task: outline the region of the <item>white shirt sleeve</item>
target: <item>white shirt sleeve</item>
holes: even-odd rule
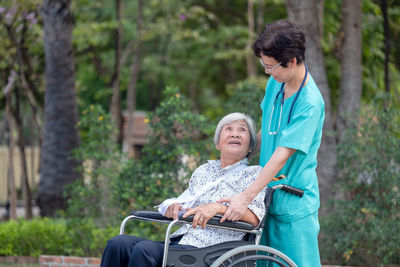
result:
[[[195,199],[194,195],[191,194],[189,189],[187,189],[177,198],[173,198],[167,199],[161,203],[158,207],[158,211],[163,215],[165,215],[165,213],[170,205],[175,203],[179,203],[183,205],[182,208],[183,208],[182,211],[179,212],[179,215],[184,212],[185,212],[186,208],[191,207],[194,203]]]

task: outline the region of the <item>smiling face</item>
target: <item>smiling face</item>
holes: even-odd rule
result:
[[[234,162],[239,161],[246,157],[250,150],[250,132],[247,123],[243,120],[238,120],[223,126],[220,133],[218,146],[217,144],[216,148],[221,152],[221,160],[233,161]]]

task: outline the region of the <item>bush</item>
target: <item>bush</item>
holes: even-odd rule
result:
[[[112,125],[111,116],[105,112],[100,105],[93,105],[84,110],[78,123],[78,127],[81,137],[81,144],[74,152],[74,157],[79,161],[84,163],[79,170],[83,175],[80,179],[68,185],[65,193],[68,203],[67,216],[74,218],[95,218],[105,224],[109,224],[111,219],[118,219],[119,210],[117,208],[119,204],[114,197],[119,194],[115,190],[115,182],[127,162],[123,160],[124,156],[120,151],[116,143],[111,140],[115,130]]]
[[[399,250],[400,246],[400,194],[399,190],[400,178],[400,142],[399,111],[391,107],[379,110],[379,105],[377,110],[371,108],[363,112],[360,120],[355,127],[349,130],[345,141],[339,148],[338,158],[341,175],[337,182],[339,193],[345,196],[345,200],[336,200],[333,204],[334,208],[330,214],[321,220],[321,249],[322,259],[333,260],[342,259],[341,264],[376,266],[380,264],[400,264]]]
[[[37,257],[44,254],[51,255],[62,255],[87,256],[100,257],[103,251],[107,240],[119,233],[119,227],[104,226],[101,228],[91,220],[75,220],[73,223],[63,219],[36,218],[28,221],[23,219],[16,221],[5,222],[0,224],[0,255],[5,256],[32,256]]]
[[[78,219],[74,218],[72,219],[67,219],[66,226],[66,244],[64,248],[64,255],[69,255],[86,257],[88,256],[97,257],[101,257],[104,250],[106,244],[109,239],[119,234],[119,226],[104,225],[97,223],[92,219]]]
[[[6,222],[1,224],[0,231],[0,255],[31,256],[38,256],[42,254],[58,254],[62,253],[63,248],[66,244],[65,234],[66,230],[64,222],[59,222],[45,218],[43,219],[34,219],[30,221],[23,220]]]

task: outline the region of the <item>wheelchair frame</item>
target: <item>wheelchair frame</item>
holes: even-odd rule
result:
[[[274,262],[281,266],[289,266],[298,267],[291,259],[281,252],[269,247],[259,245],[263,228],[268,212],[269,207],[271,203],[274,191],[281,189],[289,193],[302,197],[303,195],[303,190],[282,184],[267,188],[265,199],[264,198],[266,211],[264,217],[258,227],[255,227],[248,223],[240,221],[236,222],[228,221],[221,223],[219,221],[221,216],[217,215],[210,219],[206,225],[208,227],[238,231],[256,235],[254,245],[246,245],[228,251],[219,257],[211,266],[226,266],[222,265],[224,261],[228,261],[228,266],[232,266],[235,264],[234,259],[238,262],[261,260],[269,260]],[[186,218],[180,217],[175,220],[166,217],[155,211],[132,211],[130,215],[123,220],[120,227],[120,235],[124,234],[126,224],[131,220],[138,220],[163,223],[168,225],[165,236],[163,259],[162,267],[166,267],[167,265],[169,249],[169,245],[172,228],[177,225],[191,224],[194,216],[193,215]],[[262,255],[255,252],[261,251],[273,255],[271,256]],[[240,259],[236,259],[234,256],[245,253],[245,255],[240,257]],[[281,261],[287,262],[287,265],[282,265]],[[245,252],[253,252],[247,256]],[[233,257],[233,261],[229,259]]]

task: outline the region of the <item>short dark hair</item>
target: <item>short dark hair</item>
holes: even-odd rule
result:
[[[252,47],[254,52],[257,57],[261,57],[261,53],[266,56],[275,58],[283,67],[287,67],[287,64],[294,56],[297,60],[297,64],[302,63],[305,59],[305,37],[303,32],[293,23],[287,20],[279,20],[266,25],[265,29],[259,35]]]

